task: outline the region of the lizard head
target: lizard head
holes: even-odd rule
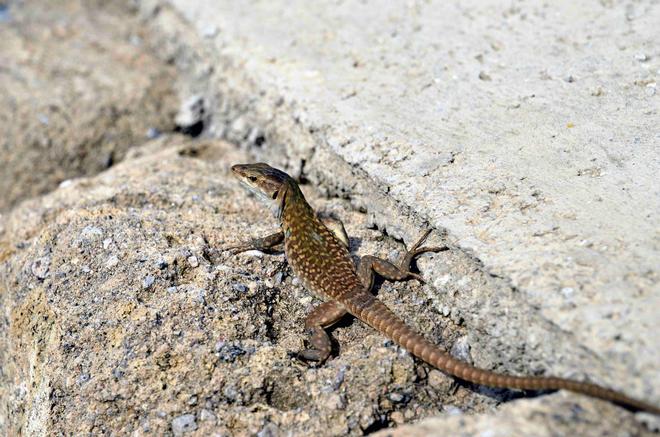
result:
[[[289,175],[282,171],[272,167],[264,163],[257,163],[253,164],[238,164],[231,167],[232,171],[235,177],[261,200],[268,204],[279,217],[284,206],[287,191],[293,186],[295,186],[295,182]]]

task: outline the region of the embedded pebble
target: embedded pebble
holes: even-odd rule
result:
[[[113,268],[119,264],[119,258],[115,255],[113,255],[109,257],[106,262],[105,265],[107,268]]]
[[[186,99],[181,106],[176,116],[175,121],[176,125],[182,128],[188,128],[193,126],[198,123],[203,119],[205,102],[202,96],[198,95],[193,95]]]
[[[348,366],[344,365],[342,366],[341,366],[334,379],[332,387],[335,391],[339,389],[344,381],[346,372],[348,368]]]
[[[451,349],[451,355],[459,359],[468,363],[472,363],[472,358],[470,352],[470,346],[468,342],[467,336],[463,336],[456,340]]]
[[[181,435],[185,433],[191,432],[197,429],[197,427],[195,415],[191,414],[186,414],[176,418],[172,420],[171,424],[173,435]]]
[[[38,258],[32,263],[31,267],[31,271],[37,278],[42,280],[46,278],[48,275],[51,258],[49,255],[42,257]]]
[[[150,287],[154,284],[155,280],[154,276],[150,275],[148,275],[143,279],[142,286],[145,289],[151,288]]]
[[[216,417],[214,413],[206,409],[202,409],[200,412],[200,420],[205,421],[209,421],[214,422],[216,421]]]
[[[432,369],[428,375],[428,383],[430,387],[437,391],[441,393],[449,393],[455,383],[455,379],[451,377],[436,369]]]
[[[87,225],[81,232],[81,238],[82,238],[86,240],[94,241],[101,237],[103,233],[102,229],[98,227],[90,225]]]
[[[259,258],[263,258],[264,255],[263,252],[256,250],[249,250],[244,252],[243,252],[240,254],[247,256]]]
[[[400,403],[404,401],[406,397],[402,394],[397,392],[393,392],[388,394],[388,399],[395,403]]]
[[[148,129],[146,135],[148,139],[154,139],[160,136],[161,134],[161,132],[156,128],[152,127]]]
[[[193,255],[194,256],[189,256],[187,259],[188,262],[191,267],[195,268],[199,266],[199,262],[197,257]]]
[[[244,293],[247,291],[247,287],[245,285],[238,283],[236,284],[232,284],[232,289],[240,293]]]
[[[246,350],[239,345],[233,343],[222,341],[216,343],[215,349],[219,359],[224,362],[234,362],[237,357],[246,354]]]

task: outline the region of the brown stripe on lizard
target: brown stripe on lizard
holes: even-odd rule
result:
[[[660,414],[660,408],[596,384],[555,377],[512,376],[478,368],[455,358],[440,347],[426,339],[405,323],[370,292],[375,272],[388,280],[399,281],[413,278],[422,280],[417,274],[410,272],[410,264],[414,257],[425,252],[435,252],[447,249],[446,247],[421,247],[429,232],[424,235],[403,257],[398,266],[374,256],[363,256],[358,267],[353,264],[343,226],[335,221],[322,221],[315,213],[304,197],[297,183],[287,174],[264,163],[233,165],[232,172],[246,187],[271,206],[281,225],[280,231],[232,249],[235,254],[250,249],[268,251],[283,246],[289,263],[306,288],[326,300],[308,315],[305,325],[309,335],[309,348],[298,353],[301,358],[321,363],[327,359],[331,351],[331,343],[325,329],[337,322],[348,313],[365,322],[419,358],[442,371],[469,382],[492,387],[531,390],[555,390],[564,389],[613,402],[629,409]]]

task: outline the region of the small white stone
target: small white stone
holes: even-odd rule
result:
[[[107,260],[105,264],[106,268],[112,268],[116,267],[119,263],[119,259],[118,258],[116,255],[111,255]]]

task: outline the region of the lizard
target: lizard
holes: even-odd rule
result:
[[[288,263],[305,288],[325,301],[309,312],[305,322],[305,330],[308,337],[307,348],[297,353],[298,358],[320,365],[331,355],[331,340],[326,330],[348,314],[366,323],[423,361],[448,374],[471,383],[498,388],[541,391],[563,389],[612,402],[633,411],[644,411],[660,415],[659,407],[597,384],[551,376],[514,376],[479,368],[456,358],[414,330],[371,293],[375,274],[392,281],[415,279],[423,281],[421,276],[410,271],[412,259],[424,253],[448,250],[446,246],[422,247],[430,229],[403,255],[397,265],[386,260],[369,255],[363,256],[356,267],[350,255],[348,241],[342,224],[337,220],[322,220],[308,203],[296,181],[286,173],[264,163],[234,165],[230,169],[240,182],[269,206],[280,224],[280,230],[263,238],[256,238],[247,243],[228,248],[233,254],[253,249],[267,252],[283,248]]]

